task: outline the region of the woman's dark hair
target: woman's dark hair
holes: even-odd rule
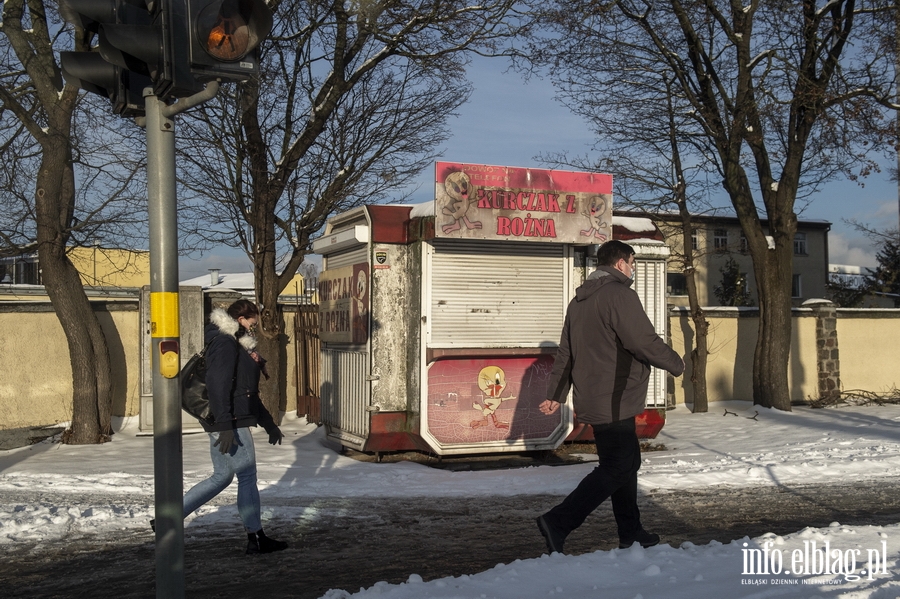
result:
[[[618,240],[610,240],[599,247],[597,254],[597,260],[599,265],[604,266],[614,266],[621,259],[627,262],[631,256],[635,254],[633,247]]]
[[[248,319],[254,317],[258,318],[259,314],[259,308],[252,302],[245,299],[241,299],[236,301],[228,307],[227,312],[231,318],[238,320],[241,316]]]

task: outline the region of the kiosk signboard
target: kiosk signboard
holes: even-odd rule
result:
[[[612,176],[607,174],[499,166],[438,162],[436,166],[435,213],[435,236],[450,238],[587,244],[601,244],[612,237]]]
[[[365,344],[368,338],[369,319],[368,296],[369,292],[368,267],[367,262],[324,271],[320,275],[318,282],[319,308],[319,333],[321,341],[332,343]]]

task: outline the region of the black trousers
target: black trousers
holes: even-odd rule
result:
[[[640,447],[635,428],[635,418],[628,419],[601,425],[592,425],[599,459],[599,463],[562,502],[544,516],[551,524],[568,534],[580,526],[588,516],[607,498],[611,498],[613,512],[616,520],[620,539],[630,539],[641,529],[640,512],[637,503],[637,474],[641,464]]]

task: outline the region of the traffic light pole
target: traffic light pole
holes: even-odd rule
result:
[[[144,90],[146,114],[148,203],[150,234],[150,315],[153,399],[156,552],[156,598],[161,599],[183,599],[185,590],[184,569],[182,430],[181,423],[181,395],[178,373],[180,369],[179,348],[178,244],[175,167],[175,132],[174,115],[214,97],[218,90],[218,82],[211,82],[205,91],[168,106],[153,94],[152,87]]]
[[[150,236],[150,324],[153,402],[156,554],[156,590],[159,599],[184,599],[183,473],[181,428],[179,299],[177,254],[178,246],[175,167],[175,115],[215,97],[221,81],[244,81],[260,76],[258,46],[271,32],[274,17],[264,0],[228,2],[221,0],[165,0],[141,2],[126,0],[60,0],[61,15],[76,28],[77,35],[97,34],[97,46],[89,51],[61,52],[60,61],[67,83],[110,99],[115,113],[134,119],[147,130],[147,177]]]

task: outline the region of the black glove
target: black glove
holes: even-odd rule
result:
[[[269,437],[269,443],[273,445],[280,445],[281,441],[284,435],[276,425],[272,430],[268,431]]]
[[[230,453],[231,448],[234,443],[234,430],[226,430],[220,432],[217,440],[215,441],[214,446],[218,446],[221,453],[226,454]]]

